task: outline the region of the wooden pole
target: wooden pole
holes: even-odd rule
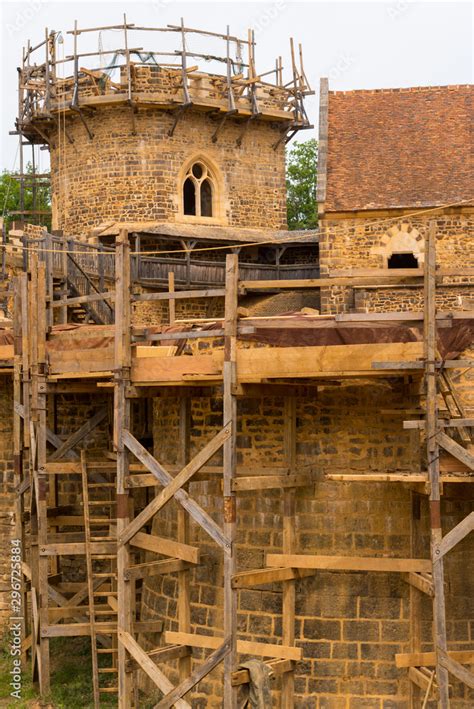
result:
[[[237,688],[232,686],[232,673],[235,668],[237,659],[237,599],[236,592],[232,587],[232,578],[236,571],[235,556],[236,522],[236,498],[232,484],[236,474],[236,443],[237,401],[234,393],[237,380],[236,363],[237,331],[238,279],[238,256],[234,254],[226,255],[226,285],[225,306],[223,383],[224,399],[223,404],[224,426],[231,426],[231,435],[223,444],[224,533],[230,542],[230,549],[224,551],[224,638],[230,640],[231,652],[224,658],[224,706],[228,709],[237,709]]]
[[[130,522],[129,495],[125,484],[129,466],[127,449],[123,440],[123,431],[130,428],[130,401],[126,396],[126,390],[130,382],[131,352],[130,327],[130,305],[131,301],[130,282],[130,248],[127,230],[121,230],[116,244],[115,281],[116,294],[115,317],[115,375],[114,398],[114,446],[117,457],[117,478],[116,483],[117,505],[117,538]],[[126,571],[130,564],[130,554],[128,544],[119,544],[117,552],[117,600],[118,608],[117,625],[119,630],[132,635],[132,581],[127,579]],[[124,644],[118,642],[118,686],[119,690],[118,703],[119,709],[129,709],[132,705],[132,674],[126,671],[127,653]]]
[[[191,633],[190,603],[191,597],[190,575],[192,571],[188,568],[178,572],[178,618],[179,632]],[[190,461],[190,428],[191,400],[187,395],[180,398],[179,441],[180,448],[179,455],[179,463],[182,469]],[[178,503],[178,543],[189,544],[189,516],[186,510]],[[191,673],[191,654],[179,658],[179,679],[180,683],[189,677]]]
[[[293,646],[295,641],[295,613],[296,591],[295,580],[283,581],[282,630],[282,645],[287,646]],[[285,402],[284,440],[286,464],[290,467],[290,472],[294,472],[296,461],[296,401],[294,397],[286,397]],[[283,492],[283,554],[295,554],[295,488],[286,488]],[[294,672],[288,672],[282,675],[282,686],[281,703],[282,709],[294,709]]]
[[[448,709],[450,705],[449,698],[448,673],[445,667],[439,661],[439,650],[447,652],[445,605],[444,576],[443,559],[437,557],[435,551],[442,538],[441,517],[439,460],[439,447],[436,439],[437,421],[437,388],[435,358],[436,354],[436,314],[435,289],[436,249],[435,251],[436,229],[435,222],[430,222],[425,252],[424,301],[425,325],[425,363],[426,397],[426,436],[428,472],[431,490],[429,498],[430,516],[431,549],[433,565],[434,598],[433,603],[434,627],[434,648],[437,655],[436,676],[439,689],[439,709]]]
[[[170,325],[174,324],[176,317],[176,302],[174,298],[170,297],[168,302],[169,304],[169,321]],[[168,271],[168,290],[170,294],[175,293],[175,275],[173,271]]]

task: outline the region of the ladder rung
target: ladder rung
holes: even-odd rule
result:
[[[116,595],[118,593],[115,591],[95,591],[94,594],[95,597],[107,597],[112,595]]]
[[[117,673],[119,669],[115,668],[100,668],[99,667],[98,672],[102,674],[106,674]]]
[[[93,561],[98,560],[105,560],[116,559],[116,555],[106,554],[94,554],[93,553],[92,558]]]
[[[116,572],[108,572],[110,573],[105,572],[102,572],[98,573],[93,573],[92,576],[94,578],[101,578],[116,577]]]
[[[100,688],[99,686],[99,692],[102,693],[117,693],[118,691],[118,687],[108,687]]]
[[[103,482],[105,483],[88,483],[88,487],[91,488],[96,488],[111,487],[115,487],[115,483],[109,483]]]
[[[89,506],[109,506],[116,505],[116,501],[109,501],[105,500],[103,501],[89,501]]]
[[[118,649],[116,648],[98,648],[97,651],[98,654],[116,654],[118,651]]]

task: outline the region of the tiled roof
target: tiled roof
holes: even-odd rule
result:
[[[428,207],[468,200],[474,204],[472,119],[474,87],[467,85],[455,86],[328,92],[326,184],[324,211],[348,211],[374,209]],[[324,197],[324,191],[318,195],[320,200]]]

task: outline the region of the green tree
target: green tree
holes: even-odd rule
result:
[[[20,186],[19,173],[5,170],[0,175],[0,209],[3,216],[6,229],[10,227],[12,221],[21,219],[22,216],[14,213],[20,211]],[[34,209],[39,210],[50,210],[51,204],[51,199],[49,182],[42,180],[37,182],[36,191],[36,205],[33,204],[32,179],[25,177],[24,202],[23,210],[30,211]],[[49,215],[42,215],[26,214],[24,219],[28,222],[33,223],[40,223],[50,229],[51,220]],[[29,163],[26,168],[26,174],[33,174],[32,165]]]
[[[290,230],[315,228],[317,223],[316,183],[317,179],[317,142],[314,138],[305,142],[296,143],[287,151],[286,158],[287,213],[288,217],[288,225]]]

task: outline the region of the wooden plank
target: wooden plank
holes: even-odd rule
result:
[[[202,298],[225,297],[225,289],[222,288],[218,289],[188,290],[178,291],[149,293],[133,295],[133,301],[155,301],[170,300],[185,299]]]
[[[302,648],[286,647],[282,645],[238,640],[237,643],[237,652],[243,654],[254,655],[258,657],[268,657],[295,660],[297,661],[302,659]],[[217,649],[222,643],[222,638],[189,633],[183,633],[171,631],[165,631],[165,642],[173,644],[181,644],[193,647],[197,647],[211,649]]]
[[[172,690],[156,705],[156,709],[169,709],[175,705],[177,700],[182,697],[212,671],[226,656],[230,651],[230,638],[225,641],[198,667],[185,679],[176,687]]]
[[[261,290],[272,289],[270,290],[298,289],[302,288],[307,289],[337,286],[356,286],[410,284],[419,283],[423,274],[414,272],[410,275],[405,276],[391,275],[381,276],[321,278],[307,279],[271,280],[273,279],[263,280],[239,281],[239,291],[244,292],[247,290]]]
[[[418,573],[411,572],[404,576],[403,575],[403,579],[413,587],[426,594],[432,598],[434,597],[434,589],[432,581]]]
[[[317,555],[291,554],[267,554],[266,559],[267,566],[319,569],[333,570],[359,571],[357,570],[388,572],[430,572],[432,564],[430,559],[405,559],[374,557],[321,556]]]
[[[397,668],[418,667],[424,666],[428,667],[436,665],[436,652],[420,652],[418,653],[401,653],[395,654],[395,663]],[[450,651],[448,656],[459,663],[466,664],[474,664],[474,650],[465,650],[461,651]]]
[[[395,482],[422,483],[427,482],[428,478],[426,474],[402,473],[368,473],[340,474],[326,473],[324,477],[328,480],[344,482]]]
[[[132,625],[134,633],[161,633],[163,630],[164,624],[162,620],[146,620],[142,621],[134,621]]]
[[[472,471],[474,471],[474,455],[468,451],[462,446],[440,430],[436,435],[436,439],[438,444],[465,465]]]
[[[315,575],[316,570],[312,569],[300,569],[287,567],[285,568],[275,568],[263,569],[241,572],[234,575],[232,582],[234,589],[246,588],[295,579],[299,579]]]
[[[86,555],[86,546],[85,542],[67,542],[65,543],[51,543],[40,546],[39,550],[40,556]],[[90,543],[91,545],[91,550],[93,554],[101,555],[102,554],[114,554],[117,548],[115,542],[111,541],[94,541]]]
[[[125,572],[125,578],[128,580],[136,580],[151,577],[157,575],[176,573],[182,571],[191,567],[190,563],[179,559],[171,559],[167,560],[163,560],[147,562],[130,566],[128,568]]]
[[[446,652],[438,648],[438,654],[440,663],[454,676],[469,687],[469,688],[474,689],[474,673],[468,670]]]
[[[172,684],[163,673],[129,633],[119,629],[117,634],[119,642],[128,652],[138,664],[140,667],[163,693],[167,694],[174,689]],[[175,705],[178,709],[191,709],[191,706],[185,700],[178,699]]]
[[[46,638],[57,637],[65,637],[90,636],[90,622],[84,623],[44,625],[41,630],[41,635]],[[108,634],[117,632],[117,625],[115,621],[104,621],[96,623],[96,627],[97,633],[106,633]]]
[[[104,291],[106,292],[96,293],[63,299],[59,300],[56,300],[51,303],[51,307],[54,308],[74,305],[78,304],[94,302],[98,301],[113,300],[115,299],[115,291]]]
[[[223,429],[200,451],[196,455],[172,480],[140,513],[121,533],[118,540],[120,545],[127,542],[157,513],[161,510],[164,506],[178,491],[183,485],[191,479],[193,475],[199,471],[206,462],[220,449],[223,444],[231,435],[231,426],[229,425]]]
[[[461,418],[457,419],[438,420],[438,428],[449,428],[470,427],[474,427],[474,418]],[[403,428],[407,430],[414,429],[421,430],[425,429],[425,420],[407,420],[403,422]]]
[[[434,551],[435,555],[434,559],[436,560],[443,557],[448,552],[470,533],[474,530],[474,512],[472,512],[445,535],[437,547]]]
[[[257,475],[245,477],[236,477],[232,484],[233,490],[237,491],[256,490],[282,488],[291,488],[311,485],[315,482],[310,474],[298,475],[264,476]]]
[[[198,565],[200,553],[198,548],[186,544],[182,544],[172,540],[145,533],[139,532],[130,540],[130,544],[138,548],[157,553],[174,558],[176,557],[183,560]]]
[[[60,375],[73,374],[85,376],[85,374],[111,372],[114,368],[114,364],[113,347],[108,346],[104,347],[91,349],[74,349],[63,351],[49,350],[49,359],[50,367],[49,371],[50,377],[56,375],[58,379]]]

